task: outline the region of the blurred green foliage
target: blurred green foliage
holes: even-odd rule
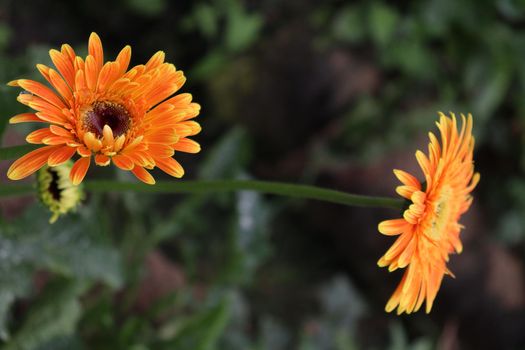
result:
[[[413,153],[414,143],[424,138],[438,111],[473,112],[477,142],[476,165],[483,177],[476,194],[492,238],[518,251],[522,264],[525,254],[525,32],[525,3],[516,0],[478,1],[429,0],[408,2],[372,1],[295,2],[226,0],[185,2],[122,0],[109,4],[84,0],[70,3],[56,2],[64,11],[55,27],[42,25],[43,31],[61,43],[66,35],[86,37],[94,29],[118,42],[108,52],[130,42],[143,49],[160,43],[189,77],[187,88],[203,106],[203,134],[197,137],[204,147],[193,163],[188,156],[189,174],[204,179],[247,178],[274,173],[313,182],[345,164],[370,167],[389,157],[395,151]],[[308,267],[299,267],[279,255],[277,235],[288,235],[287,227],[304,227],[309,219],[290,215],[305,210],[304,204],[247,192],[209,196],[90,195],[82,210],[50,227],[46,210],[38,204],[30,205],[19,218],[2,220],[0,227],[0,337],[5,349],[149,349],[234,350],[325,349],[346,350],[366,348],[409,349],[433,349],[440,335],[432,320],[416,319],[417,327],[383,314],[382,307],[368,284],[335,268],[322,281],[313,279]],[[0,13],[0,82],[20,77],[37,77],[35,63],[49,64],[47,39],[32,40],[38,33],[24,35],[17,20],[38,9],[9,0]],[[326,96],[327,110],[315,109],[313,122],[301,114],[319,101],[301,90],[331,82],[324,95],[339,95],[353,79],[359,87],[336,102]],[[8,141],[5,129],[9,117],[26,110],[16,102],[16,89],[1,86],[0,91],[1,118],[0,133]],[[278,286],[282,281],[301,279],[307,290],[292,289],[286,303],[279,304]],[[154,272],[148,262],[153,253],[167,257],[162,269],[170,271],[153,282],[147,279]],[[299,151],[305,166],[291,175],[277,169]],[[163,290],[162,283],[172,279],[175,273],[185,277],[161,295],[144,297],[143,288]],[[329,58],[341,52],[358,66],[335,69]],[[303,298],[305,292],[312,305],[302,308],[288,302]],[[358,74],[361,70],[371,72],[372,88],[361,88],[368,83]],[[128,175],[104,169],[102,175],[124,178]],[[315,266],[316,257],[314,248],[303,253]],[[304,125],[310,125],[307,139],[299,136]],[[290,89],[290,76],[303,78]],[[370,315],[385,317],[374,324]],[[20,133],[28,131],[27,126],[15,126]],[[272,144],[277,139],[292,149]],[[134,55],[148,56],[134,47]],[[375,331],[367,338],[367,327]],[[3,12],[13,15],[6,21]],[[69,20],[81,23],[74,27]]]

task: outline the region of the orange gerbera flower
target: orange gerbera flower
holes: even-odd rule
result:
[[[458,222],[462,214],[466,212],[472,203],[471,192],[479,182],[479,174],[474,172],[473,158],[474,138],[472,134],[472,115],[462,116],[463,123],[459,135],[455,115],[448,117],[440,113],[440,119],[437,125],[441,134],[442,146],[434,135],[430,132],[429,156],[418,150],[415,155],[427,181],[422,184],[413,176],[401,170],[394,170],[395,175],[404,184],[396,189],[397,193],[411,202],[408,208],[400,219],[382,221],[377,228],[381,233],[387,235],[399,235],[394,244],[378,262],[379,267],[388,266],[389,271],[407,267],[401,282],[384,308],[389,312],[396,308],[398,314],[416,312],[426,299],[426,313],[430,312],[432,305],[445,274],[453,275],[446,266],[450,253],[463,251],[459,236],[462,226]]]
[[[29,143],[46,145],[25,155],[13,163],[8,171],[8,177],[13,180],[25,178],[46,164],[52,167],[65,163],[77,152],[80,157],[73,166],[69,176],[74,184],[78,184],[83,180],[93,157],[96,165],[107,166],[112,162],[121,169],[131,171],[139,180],[152,185],[156,182],[147,170],[157,167],[172,176],[180,178],[184,173],[182,166],[172,157],[175,151],[198,153],[201,146],[186,137],[200,133],[201,128],[198,123],[189,120],[199,115],[200,105],[191,102],[192,96],[186,93],[172,96],[186,82],[182,71],[177,71],[174,65],[164,62],[165,54],[160,50],[144,65],[138,65],[127,71],[131,55],[131,46],[124,47],[115,60],[104,63],[102,44],[97,34],[93,32],[89,38],[88,55],[85,60],[78,56],[69,45],[62,45],[61,51],[51,50],[50,56],[58,71],[43,65],[36,66],[55,91],[36,81],[22,79],[11,81],[8,85],[20,87],[26,91],[18,95],[18,101],[34,109],[37,113],[24,113],[11,118],[9,123],[32,122],[42,122],[50,124],[31,133],[25,138]]]

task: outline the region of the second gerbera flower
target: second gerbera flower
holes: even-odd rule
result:
[[[462,126],[459,133],[455,114],[450,117],[440,114],[440,119],[437,124],[441,135],[441,144],[433,133],[429,133],[430,140],[428,157],[421,151],[416,151],[416,157],[426,180],[422,183],[410,174],[400,170],[393,171],[403,185],[397,187],[396,191],[410,203],[402,218],[384,221],[380,223],[378,228],[381,233],[391,236],[395,235],[399,236],[393,245],[378,262],[379,267],[387,267],[391,271],[401,268],[407,268],[399,285],[386,305],[386,311],[390,312],[396,308],[399,315],[403,312],[410,313],[418,310],[426,300],[426,313],[430,312],[433,303],[445,274],[451,274],[446,265],[452,252],[462,252],[462,245],[459,237],[462,226],[458,222],[460,218],[469,208],[472,202],[471,193],[479,181],[479,174],[474,172],[473,156],[474,140],[472,133],[472,117],[465,118],[462,114]]]
[[[18,101],[34,109],[36,113],[24,113],[11,118],[10,123],[31,122],[42,122],[50,125],[30,133],[26,142],[45,145],[15,161],[8,170],[8,177],[13,180],[25,178],[46,164],[54,166],[64,163],[77,153],[81,157],[75,163],[69,175],[73,183],[78,184],[83,180],[93,157],[96,165],[107,166],[112,162],[119,168],[130,171],[143,182],[150,184],[156,183],[148,171],[156,167],[175,177],[181,177],[184,173],[182,166],[173,158],[175,151],[198,153],[201,146],[187,137],[200,133],[200,124],[190,120],[199,114],[200,106],[192,102],[192,96],[186,93],[173,96],[185,82],[185,76],[171,64],[164,62],[164,53],[159,51],[144,65],[138,65],[127,71],[131,55],[131,49],[128,45],[119,53],[115,61],[104,62],[102,44],[97,34],[92,33],[89,39],[89,55],[84,59],[76,55],[70,45],[63,45],[61,51],[51,50],[50,56],[58,71],[43,65],[36,66],[55,91],[38,82],[22,79],[12,81],[8,85],[20,87],[29,93],[19,94]]]

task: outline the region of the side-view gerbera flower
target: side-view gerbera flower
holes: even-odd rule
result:
[[[426,313],[430,312],[445,273],[453,276],[446,266],[449,259],[449,254],[462,251],[462,244],[459,237],[462,225],[458,222],[462,214],[468,210],[472,202],[471,193],[479,181],[480,175],[474,172],[473,156],[474,140],[472,133],[472,115],[462,116],[462,125],[459,134],[455,114],[448,117],[441,113],[437,123],[441,136],[441,145],[433,133],[429,133],[430,140],[428,157],[421,151],[416,151],[416,158],[424,174],[425,182],[421,183],[415,176],[401,170],[394,170],[396,177],[402,182],[402,186],[397,187],[396,192],[410,203],[402,218],[384,221],[379,224],[378,229],[382,234],[391,236],[398,235],[397,240],[378,262],[379,267],[388,267],[390,272],[400,268],[407,268],[399,285],[386,305],[386,311],[390,312],[396,308],[398,314],[416,312],[426,300]]]
[[[172,176],[180,178],[185,173],[182,167],[173,157],[175,151],[198,153],[201,146],[187,137],[200,133],[200,124],[190,120],[199,114],[200,106],[192,101],[192,96],[187,93],[174,95],[186,81],[184,75],[171,64],[164,62],[165,54],[160,50],[144,65],[138,65],[128,70],[132,49],[128,46],[123,48],[114,61],[105,62],[101,41],[95,32],[89,37],[88,56],[84,59],[77,56],[69,44],[62,45],[61,51],[51,50],[50,55],[57,70],[40,64],[36,66],[53,89],[35,81],[23,79],[14,80],[8,84],[26,90],[18,96],[18,101],[30,107],[37,112],[20,114],[10,118],[10,123],[33,122],[47,123],[48,125],[29,134],[26,139],[29,143],[44,145],[15,161],[8,170],[8,177],[13,180],[25,178],[47,164],[52,167],[65,163],[76,154],[80,157],[73,165],[70,175],[73,184],[78,184],[83,180],[93,157],[96,165],[106,166],[112,163],[121,169],[130,171],[139,179],[148,184],[154,184],[155,180],[147,170],[157,167]]]

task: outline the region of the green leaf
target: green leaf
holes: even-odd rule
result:
[[[48,284],[42,294],[30,310],[27,318],[20,329],[6,345],[4,350],[31,350],[57,337],[69,335],[73,333],[81,314],[81,307],[77,297],[83,289],[77,284],[71,280],[65,279],[59,279]]]
[[[373,3],[370,9],[369,18],[369,25],[372,38],[378,45],[383,46],[391,41],[394,35],[399,21],[397,12],[389,6],[383,3]]]
[[[9,264],[19,266],[29,266],[34,269],[43,268],[65,276],[91,280],[101,280],[113,287],[119,287],[122,282],[122,269],[119,253],[112,247],[97,241],[92,233],[96,228],[96,219],[90,216],[85,217],[71,216],[65,218],[53,225],[48,224],[48,213],[41,206],[34,206],[25,213],[25,217],[9,226],[4,226],[0,233],[0,240],[2,235],[10,238],[3,240],[2,245],[10,247],[4,255],[0,255],[0,264],[5,267]],[[85,213],[89,212],[88,208],[84,208]]]
[[[228,57],[224,50],[219,49],[215,49],[202,58],[198,63],[196,63],[190,74],[190,79],[205,80],[210,79],[210,77],[213,77],[215,72],[217,71],[227,63],[228,63]]]
[[[230,307],[231,301],[229,297],[224,297],[219,304],[177,324],[177,328],[176,333],[173,339],[163,344],[163,349],[194,350],[209,350],[216,349],[216,345],[223,331],[227,325],[230,318]]]
[[[67,336],[62,336],[56,337],[38,346],[35,350],[84,350],[88,348],[84,345],[80,339],[72,335]]]
[[[227,260],[224,267],[224,276],[219,276],[231,283],[247,283],[253,279],[255,271],[262,259],[268,256],[270,250],[267,239],[268,229],[268,223],[271,216],[270,208],[264,201],[263,196],[259,193],[251,191],[238,191],[235,198],[236,214],[233,220],[233,227],[229,231],[228,243],[226,249],[225,255]]]
[[[513,71],[511,66],[506,61],[496,58],[489,60],[480,57],[479,59],[472,60],[467,68],[465,81],[471,93],[472,109],[473,114],[484,122],[488,119],[500,104],[506,95],[513,77]]]
[[[263,22],[262,17],[258,14],[248,14],[242,6],[241,1],[230,1],[230,6],[228,7],[227,18],[227,23],[225,36],[226,46],[231,52],[238,52],[243,50],[250,46],[257,38],[262,27]]]
[[[2,264],[1,263],[0,272],[0,339],[5,340],[9,339],[8,322],[8,318],[9,310],[12,304],[17,298],[25,296],[29,293],[32,285],[32,274],[29,269],[22,267],[9,268]],[[5,249],[7,247],[1,241],[0,244],[1,249]]]
[[[18,196],[23,195],[28,195],[35,194],[36,190],[33,185],[25,184],[16,184],[10,183],[7,185],[0,185],[0,197]]]
[[[416,339],[411,343],[409,342],[406,330],[403,327],[401,323],[397,322],[393,322],[390,327],[390,337],[391,335],[390,345],[387,349],[392,350],[430,350],[435,348],[435,344],[429,339],[425,337],[423,337]]]
[[[11,37],[11,31],[10,27],[3,23],[0,23],[0,50],[4,50],[9,42]]]
[[[211,39],[216,37],[218,33],[218,25],[217,10],[212,6],[208,4],[204,3],[198,3],[195,8],[193,15],[197,26],[206,38]]]
[[[127,0],[128,6],[132,9],[141,14],[149,16],[155,16],[161,14],[165,10],[166,6],[166,0]]]
[[[122,267],[119,253],[109,246],[95,240],[92,233],[94,220],[89,217],[81,218],[77,217],[63,219],[53,226],[48,223],[48,213],[41,207],[35,206],[26,212],[26,216],[8,225],[4,224],[0,229],[0,338],[7,339],[9,335],[6,322],[10,306],[17,298],[25,296],[30,292],[34,272],[42,269],[80,281],[102,281],[114,288],[119,287],[122,283]]]
[[[336,14],[332,24],[332,33],[336,39],[347,42],[357,42],[363,39],[365,35],[365,26],[361,9],[354,6],[346,6]]]
[[[240,128],[234,128],[221,138],[221,140],[214,146],[212,150],[208,151],[208,155],[202,164],[199,174],[199,178],[206,179],[230,178],[233,176],[244,166],[248,155],[247,150],[249,147],[247,136],[245,130]]]

